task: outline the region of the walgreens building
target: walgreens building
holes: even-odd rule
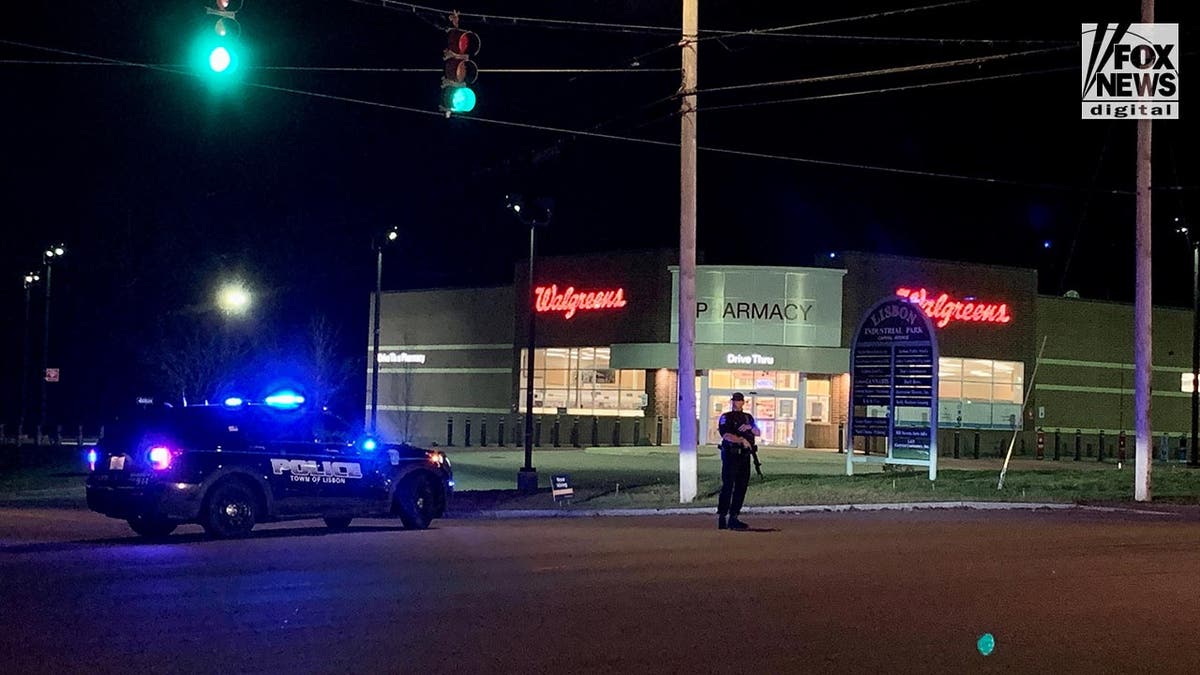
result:
[[[951,453],[956,429],[966,452],[977,442],[990,454],[1016,430],[1031,452],[1037,429],[1073,451],[1076,434],[1096,452],[1114,452],[1121,431],[1132,429],[1132,305],[1038,295],[1035,270],[846,252],[812,267],[697,266],[696,382],[701,442],[717,443],[716,421],[734,391],[742,391],[763,432],[765,446],[835,448],[848,412],[849,337],[864,312],[879,299],[900,294],[922,307],[937,326],[940,349],[939,418],[944,452]],[[380,433],[426,445],[519,445],[525,404],[526,325],[533,312],[536,338],[533,412],[540,446],[638,445],[670,443],[677,437],[677,254],[671,250],[540,258],[532,297],[523,265],[518,266],[511,286],[390,292],[382,297],[380,354],[379,411]],[[1155,308],[1154,424],[1173,449],[1188,425],[1190,312]],[[1043,336],[1046,346],[1031,399],[1022,415],[1022,402]]]

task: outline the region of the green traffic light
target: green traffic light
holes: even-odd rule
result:
[[[470,87],[462,86],[453,91],[450,98],[450,110],[453,112],[469,112],[474,109],[476,102],[476,96],[474,92]]]
[[[222,73],[226,71],[232,63],[232,57],[229,51],[223,46],[218,46],[211,51],[208,61],[210,69],[217,73]]]

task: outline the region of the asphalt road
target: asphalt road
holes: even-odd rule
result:
[[[4,672],[402,672],[406,673],[549,672],[732,672],[755,673],[878,672],[1200,672],[1200,518],[1170,515],[1025,512],[855,513],[753,518],[753,532],[719,532],[709,516],[534,520],[447,520],[419,533],[400,530],[390,521],[372,521],[347,533],[329,534],[316,522],[266,526],[248,540],[213,542],[189,526],[164,544],[140,544],[121,523],[81,511],[0,509],[0,647]],[[976,639],[992,632],[996,650],[986,658],[977,651]]]

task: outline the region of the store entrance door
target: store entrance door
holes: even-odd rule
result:
[[[759,445],[780,446],[795,446],[796,395],[778,395],[774,393],[752,393],[745,394],[746,404],[744,410],[753,416],[762,434],[759,440]],[[710,417],[708,442],[719,444],[718,420],[721,414],[730,409],[730,396],[734,393],[709,389],[708,409]]]

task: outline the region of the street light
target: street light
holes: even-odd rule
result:
[[[47,383],[51,295],[51,276],[54,261],[65,254],[65,244],[48,246],[43,255],[44,279],[44,318],[42,356],[42,376],[40,380],[40,412],[39,423],[45,426],[47,419]]]
[[[527,208],[521,195],[506,195],[506,206],[529,230],[528,289],[526,308],[528,318],[527,327],[525,420],[524,429],[524,464],[518,473],[517,481],[518,491],[535,492],[537,488],[537,470],[532,466],[534,379],[535,357],[535,314],[534,309],[536,229],[548,225],[552,216],[552,202],[547,199],[536,200],[534,208]]]
[[[252,302],[252,297],[250,293],[241,282],[229,282],[218,291],[217,298],[217,305],[227,316],[241,316],[247,312]]]
[[[383,252],[385,245],[398,239],[399,235],[398,226],[392,226],[381,236],[376,236],[373,245],[376,252],[376,283],[374,296],[373,319],[372,379],[371,388],[370,432],[373,437],[377,434],[378,389],[380,366],[379,354],[380,346],[380,321],[382,286],[383,260]]]
[[[1192,362],[1191,421],[1190,456],[1188,463],[1192,468],[1200,468],[1200,448],[1196,447],[1200,429],[1200,369],[1200,239],[1191,238],[1189,226],[1179,217],[1175,217],[1176,232],[1183,235],[1192,249],[1193,265],[1193,315]]]
[[[17,430],[18,445],[20,446],[27,409],[28,369],[29,370],[31,287],[40,281],[40,275],[36,272],[29,272],[23,277],[24,299],[23,350],[21,376],[19,416]]]

